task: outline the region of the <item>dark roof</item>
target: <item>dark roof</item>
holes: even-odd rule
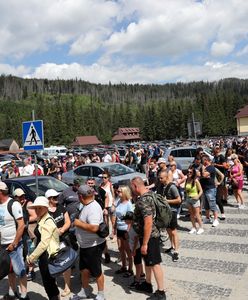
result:
[[[73,141],[72,146],[78,146],[93,145],[97,145],[103,143],[95,136],[78,136],[77,138],[76,136],[74,143]]]
[[[0,148],[9,149],[11,145],[15,140],[13,139],[3,139],[1,140],[0,141]]]
[[[126,134],[139,133],[140,129],[138,128],[118,128],[117,132],[119,133],[117,134]]]
[[[128,135],[118,134],[116,135],[112,138],[112,141],[126,141],[135,140],[139,140],[141,139],[139,134]]]
[[[235,117],[238,118],[244,117],[248,117],[248,105],[246,105],[246,106],[239,110],[239,111],[236,115]]]

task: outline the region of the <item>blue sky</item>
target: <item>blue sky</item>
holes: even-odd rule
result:
[[[0,74],[10,74],[26,78],[71,79],[77,77],[91,82],[102,83],[117,83],[121,82],[132,83],[164,83],[169,82],[212,81],[231,77],[248,78],[248,1],[240,0],[124,0],[115,1],[93,0],[27,0],[23,1],[15,0],[0,0]]]

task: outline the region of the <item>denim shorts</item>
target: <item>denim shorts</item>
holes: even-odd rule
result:
[[[17,247],[14,251],[10,252],[9,251],[9,256],[10,256],[13,269],[14,273],[19,277],[22,277],[26,275],[26,270],[23,255],[23,244],[21,243],[19,243]]]
[[[190,197],[187,197],[186,200],[187,205],[189,206],[189,205],[195,208],[200,207],[200,200],[196,200]]]
[[[212,211],[218,211],[216,203],[216,188],[212,188],[214,189],[209,189],[205,191],[204,190],[205,205],[204,205],[206,210],[210,210],[209,209]]]

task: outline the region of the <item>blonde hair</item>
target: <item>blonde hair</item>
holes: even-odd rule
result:
[[[128,200],[130,200],[132,198],[131,193],[131,191],[129,187],[127,186],[120,186],[119,188],[122,192],[123,199]]]

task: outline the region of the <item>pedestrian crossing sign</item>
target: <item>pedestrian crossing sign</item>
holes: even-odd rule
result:
[[[43,121],[41,120],[34,120],[36,121],[32,121],[24,122],[22,123],[23,141],[23,147],[25,151],[30,150],[42,150],[44,147],[43,127]]]

